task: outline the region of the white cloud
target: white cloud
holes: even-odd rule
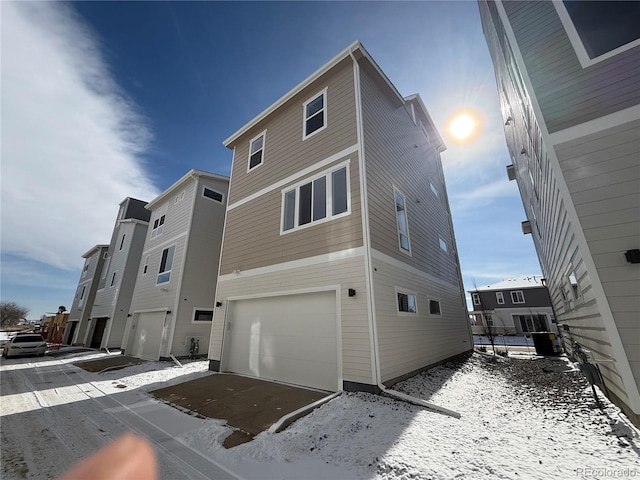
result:
[[[150,201],[158,193],[143,169],[142,156],[149,147],[150,135],[143,118],[136,113],[135,107],[119,89],[102,57],[96,38],[81,22],[70,8],[58,2],[2,2],[2,19],[2,248],[3,252],[42,262],[63,269],[78,267],[82,261],[80,256],[94,244],[109,242],[119,203],[128,195]]]
[[[453,212],[464,210],[468,208],[480,208],[485,206],[500,198],[509,197],[518,198],[518,193],[517,188],[514,183],[508,181],[505,174],[505,179],[500,179],[477,187],[471,190],[466,191],[458,189],[450,194],[450,198],[451,208]]]

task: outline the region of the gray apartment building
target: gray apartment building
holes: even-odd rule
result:
[[[234,153],[209,355],[210,368],[332,391],[343,390],[377,391],[427,366],[473,349],[440,153],[446,148],[418,94],[403,97],[360,43],[355,42],[223,142]]]
[[[494,65],[504,124],[505,135],[512,161],[507,168],[509,178],[517,181],[527,218],[522,225],[524,233],[531,234],[562,332],[569,350],[577,343],[587,351],[589,362],[596,365],[601,373],[604,392],[620,406],[637,426],[640,422],[640,254],[640,66],[640,2],[602,2],[560,1],[550,2],[479,0],[479,6],[484,32]]]

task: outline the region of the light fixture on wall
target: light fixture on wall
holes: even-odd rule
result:
[[[352,288],[349,288],[348,291],[348,295],[349,297],[353,297],[356,296],[356,290]]]
[[[128,315],[127,313],[127,318],[131,317],[133,315],[129,313]]]
[[[625,252],[625,257],[627,262],[630,263],[635,264],[640,263],[640,249],[633,249]]]
[[[216,301],[216,302],[215,306],[217,307],[221,307],[223,303],[220,301]]]

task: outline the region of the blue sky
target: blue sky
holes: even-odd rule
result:
[[[27,305],[32,319],[63,305],[70,307],[83,263],[81,255],[97,243],[108,243],[120,201],[129,196],[149,201],[192,168],[228,175],[232,155],[221,142],[355,40],[360,40],[403,96],[419,92],[449,148],[442,156],[466,290],[517,275],[541,274],[532,241],[519,230],[525,216],[515,182],[508,182],[504,166],[511,163],[506,149],[493,71],[475,2],[120,2],[2,2],[1,176],[1,298]],[[461,109],[473,109],[481,120],[480,132],[472,142],[458,145],[446,132],[447,122]]]

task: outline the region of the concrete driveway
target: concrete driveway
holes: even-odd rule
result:
[[[224,447],[229,448],[252,440],[254,436],[270,427],[284,416],[329,396],[329,392],[314,390],[231,374],[214,374],[201,378],[150,392],[155,398],[205,417],[226,420],[227,424],[236,430],[224,442]]]

